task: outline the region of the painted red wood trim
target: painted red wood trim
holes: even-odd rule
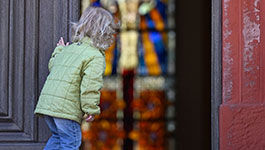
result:
[[[252,150],[259,150],[265,148],[265,102],[264,92],[265,76],[264,72],[265,58],[264,46],[265,38],[265,2],[260,0],[223,0],[223,19],[222,36],[223,40],[222,77],[223,96],[222,103],[220,107],[220,150],[235,150],[239,149]]]

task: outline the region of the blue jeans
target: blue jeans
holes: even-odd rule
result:
[[[45,115],[44,118],[49,128],[52,133],[52,135],[47,142],[45,147],[44,150],[79,150],[79,148],[81,144],[81,139],[82,137],[80,124],[76,122],[71,120],[59,118],[48,116]]]

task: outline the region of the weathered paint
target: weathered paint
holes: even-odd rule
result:
[[[265,147],[265,127],[264,129],[265,121],[265,104],[257,105],[222,105],[220,111],[220,126],[221,124],[220,133],[220,150],[263,150]]]
[[[223,60],[222,64],[223,70],[223,79],[222,83],[223,89],[223,100],[220,109],[220,150],[258,150],[265,149],[265,95],[265,76],[264,72],[265,58],[265,52],[263,52],[265,47],[265,10],[259,8],[265,8],[265,2],[260,0],[223,0],[223,29],[222,27],[223,35]]]
[[[238,57],[237,53],[238,45],[236,44],[238,40],[236,33],[238,33],[238,28],[232,25],[239,25],[238,19],[234,16],[230,16],[229,13],[234,10],[231,10],[231,5],[236,7],[234,1],[230,0],[224,0],[223,3],[223,67],[223,99],[225,102],[229,102],[233,103],[232,99],[233,100],[238,100],[238,98],[236,94],[232,94],[238,92],[234,90],[236,90],[238,85],[236,83],[239,81],[234,81],[232,77],[238,74],[236,69],[238,65]],[[233,9],[235,10],[236,8]]]
[[[242,42],[241,46],[243,47],[243,55],[241,59],[242,59],[243,63],[241,67],[242,73],[242,82],[241,80],[242,88],[242,101],[245,103],[253,103],[254,101],[258,101],[260,100],[259,93],[259,88],[260,89],[259,85],[260,77],[259,71],[260,61],[259,63],[260,55],[259,57],[260,51],[260,47],[259,49],[260,41],[260,25],[259,18],[260,20],[259,0],[244,0],[241,8],[242,14],[240,17],[242,17],[241,21],[242,27],[242,36],[241,38]]]
[[[260,74],[260,98],[262,103],[264,103],[265,99],[265,69],[265,51],[264,53],[265,47],[265,16],[265,9],[260,9],[260,21],[259,19],[260,25],[260,42],[259,46],[260,50],[260,64],[259,68]],[[260,1],[259,7],[261,8],[265,8],[265,3],[262,1]]]
[[[226,41],[223,46],[223,58],[226,63],[227,63],[227,67],[225,67],[223,71],[224,75],[224,79],[225,78],[227,82],[225,82],[224,91],[226,92],[225,95],[226,96],[225,98],[226,100],[231,99],[231,95],[233,86],[233,83],[231,79],[232,78],[231,71],[231,67],[228,66],[231,66],[233,63],[233,58],[231,56],[231,42],[230,44],[229,39],[230,35],[231,37],[232,31],[229,27],[229,22],[228,18],[226,18],[225,19],[223,25],[224,26],[223,39]],[[231,0],[225,0],[224,5],[224,16],[226,16],[227,17],[228,13],[227,15],[228,2]]]

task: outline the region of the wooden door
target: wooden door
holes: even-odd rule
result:
[[[33,114],[38,98],[41,89],[47,76],[48,72],[47,64],[51,54],[60,36],[62,36],[69,41],[70,33],[70,21],[75,21],[78,19],[80,10],[80,4],[79,0],[0,0],[0,56],[0,111],[0,150],[14,150],[18,149],[23,150],[35,150],[42,149],[50,134],[50,133],[45,123],[42,118],[38,118]]]

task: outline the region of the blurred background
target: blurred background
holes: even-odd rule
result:
[[[175,82],[175,52],[176,44],[175,21],[175,5],[174,0],[148,0],[144,1],[136,0],[82,0],[81,6],[83,11],[87,6],[103,7],[109,10],[121,23],[121,28],[116,36],[116,41],[106,52],[106,65],[104,85],[100,103],[102,114],[96,118],[95,122],[89,123],[84,122],[82,126],[83,132],[83,149],[102,150],[112,149],[117,150],[123,149],[127,150],[134,149],[145,150],[158,149],[160,150],[176,148],[176,97],[175,99],[176,92],[174,88]]]
[[[102,7],[107,9],[121,22],[121,28],[116,36],[116,41],[106,52],[106,67],[104,85],[102,92],[100,105],[102,113],[94,122],[90,123],[83,122],[82,126],[83,136],[83,142],[82,149],[103,150],[146,150],[205,149],[210,149],[210,33],[210,4],[205,2],[177,2],[173,0],[81,0],[81,12],[88,6]]]

